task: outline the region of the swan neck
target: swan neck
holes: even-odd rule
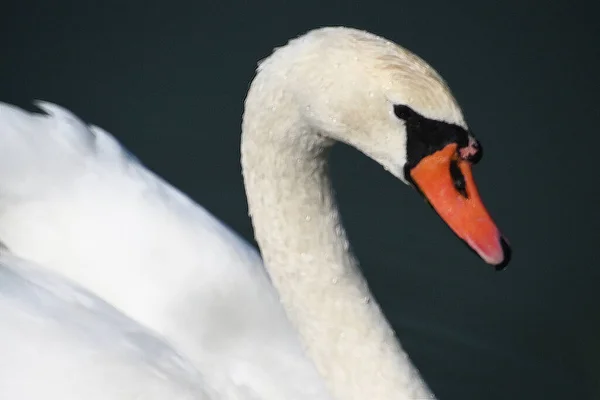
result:
[[[331,187],[327,166],[327,149],[331,143],[303,123],[301,118],[294,115],[291,107],[271,107],[268,112],[257,113],[256,103],[248,99],[243,126],[242,149],[242,165],[248,202],[256,237],[266,267],[288,316],[296,328],[306,351],[316,366],[334,397],[338,399],[422,399],[433,397],[399,344],[392,329],[371,293],[350,250]],[[275,109],[281,109],[285,116],[276,114]]]

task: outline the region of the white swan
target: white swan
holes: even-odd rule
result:
[[[242,140],[242,167],[251,215],[267,273],[256,251],[211,215],[131,158],[110,135],[98,127],[86,125],[67,111],[49,103],[38,104],[48,115],[30,113],[3,104],[0,109],[0,238],[14,254],[56,272],[87,289],[160,338],[194,366],[209,392],[221,399],[410,399],[433,397],[402,348],[368,288],[349,249],[332,194],[326,168],[326,151],[336,140],[348,143],[377,161],[400,180],[416,186],[459,237],[489,263],[502,268],[509,260],[508,246],[480,201],[471,173],[471,164],[480,157],[480,147],[467,128],[459,107],[442,78],[420,58],[393,43],[369,33],[347,28],[320,28],[291,41],[261,63],[246,100]]]

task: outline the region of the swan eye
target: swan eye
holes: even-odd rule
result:
[[[463,197],[467,198],[469,197],[466,191],[466,184],[464,176],[460,169],[456,160],[452,160],[450,163],[450,172],[453,182],[455,188]]]
[[[405,120],[405,121],[414,116],[414,111],[409,107],[405,105],[394,105],[394,113],[398,119]]]

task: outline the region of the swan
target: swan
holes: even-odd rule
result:
[[[218,219],[141,164],[101,127],[86,124],[66,109],[51,103],[37,102],[43,113],[26,111],[7,104],[0,105],[0,239],[17,261],[4,261],[9,265],[36,265],[98,297],[131,324],[137,324],[189,364],[217,399],[420,399],[435,397],[405,352],[371,292],[353,256],[335,202],[327,170],[327,154],[334,142],[343,142],[368,155],[405,184],[416,189],[464,243],[488,263],[501,270],[510,260],[510,247],[485,208],[475,184],[471,166],[481,158],[482,148],[467,126],[461,110],[443,78],[421,58],[393,42],[369,32],[345,27],[317,28],[289,41],[260,63],[246,98],[242,124],[241,163],[248,205],[260,254]],[[22,279],[37,281],[25,274]]]

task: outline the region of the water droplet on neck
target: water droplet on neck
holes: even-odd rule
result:
[[[367,296],[365,296],[362,300],[363,303],[366,304],[370,304],[371,300],[371,298]]]
[[[308,214],[306,217],[305,215],[305,219],[307,222],[311,220],[311,218]]]
[[[336,277],[331,279],[332,283],[332,284],[336,285],[338,282],[338,278]]]
[[[313,261],[313,259],[312,255],[308,254],[309,253],[302,252],[300,255],[301,260],[306,263],[309,263]],[[304,274],[304,273],[305,272],[301,273]]]

